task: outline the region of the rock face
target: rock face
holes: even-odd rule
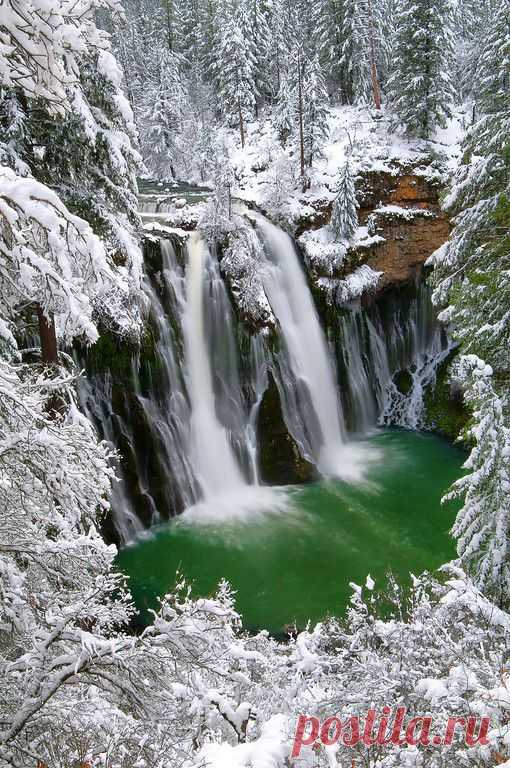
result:
[[[261,479],[264,483],[271,485],[284,485],[305,483],[312,481],[315,477],[315,468],[301,456],[298,445],[286,427],[282,412],[279,392],[273,377],[269,373],[269,385],[263,397],[258,415],[257,428],[257,440],[259,447],[259,468]]]
[[[394,176],[386,173],[371,173],[362,178],[359,196],[360,208],[360,223],[367,226],[369,236],[376,236],[376,240],[364,253],[364,262],[374,270],[383,273],[379,288],[398,285],[415,280],[429,256],[448,239],[450,232],[449,220],[440,209],[437,186],[415,171],[404,171]],[[353,247],[355,253],[359,248]]]
[[[359,205],[359,223],[367,229],[348,249],[340,266],[327,274],[317,274],[316,277],[338,278],[343,280],[362,265],[366,265],[376,272],[383,273],[378,286],[378,291],[414,282],[426,261],[450,236],[450,224],[448,218],[441,210],[439,202],[439,186],[427,168],[400,165],[395,163],[393,171],[372,171],[362,173],[357,180],[357,194]],[[314,206],[314,215],[297,223],[297,234],[322,227],[330,222],[332,202],[319,200]]]
[[[437,372],[436,382],[426,392],[424,398],[425,412],[428,428],[434,432],[443,436],[452,442],[464,437],[472,415],[464,402],[462,391],[450,382],[449,377],[452,362],[459,351],[453,351],[451,355],[443,362]]]

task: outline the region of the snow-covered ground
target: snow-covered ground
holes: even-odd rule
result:
[[[324,146],[322,156],[315,160],[313,168],[309,170],[310,188],[302,193],[299,184],[299,155],[297,137],[291,136],[283,149],[277,140],[269,117],[248,124],[245,149],[241,148],[237,130],[224,130],[223,142],[234,171],[235,180],[234,195],[257,204],[271,212],[278,213],[290,222],[313,213],[312,204],[318,200],[333,200],[336,191],[339,171],[348,157],[352,163],[355,173],[373,171],[396,173],[396,166],[412,164],[429,176],[447,180],[450,171],[454,169],[460,154],[459,144],[464,130],[465,116],[463,110],[457,113],[446,128],[439,130],[431,141],[409,140],[392,130],[391,117],[382,112],[380,117],[366,108],[343,106],[330,109],[329,137]]]

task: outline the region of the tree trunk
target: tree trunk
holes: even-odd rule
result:
[[[369,49],[372,89],[375,106],[377,110],[381,110],[381,100],[380,89],[377,71],[375,51],[374,30],[374,24],[372,0],[368,0],[369,24]]]
[[[38,322],[42,356],[42,361],[45,366],[55,365],[58,361],[58,355],[57,342],[55,328],[53,317],[47,318],[41,306],[38,303],[37,310]]]
[[[298,49],[298,103],[299,125],[300,155],[300,165],[303,190],[304,192],[306,189],[305,162],[304,132],[303,109],[302,77],[301,60]]]
[[[241,145],[244,150],[245,144],[245,140],[244,121],[241,103],[240,99],[239,98],[238,104],[239,118],[239,122],[241,141]]]
[[[174,49],[173,28],[173,10],[171,4],[171,0],[166,0],[165,5],[166,14],[167,36],[168,49],[171,53]]]

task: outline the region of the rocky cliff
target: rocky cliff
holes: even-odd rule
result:
[[[344,280],[361,267],[368,266],[376,273],[380,273],[377,285],[377,291],[416,281],[428,257],[447,240],[450,232],[450,222],[440,207],[439,198],[440,188],[434,175],[422,166],[406,166],[395,163],[390,171],[369,171],[359,175],[356,184],[359,206],[359,219],[360,227],[353,241],[334,259],[329,263],[325,260],[310,260],[311,273],[315,280]],[[300,219],[297,224],[297,235],[302,236],[307,232],[319,230],[330,222],[332,205],[331,201],[317,201],[314,205],[314,214]],[[311,241],[308,235],[305,239],[305,252],[320,249],[320,238]]]

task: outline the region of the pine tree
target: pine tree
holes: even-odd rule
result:
[[[457,516],[452,532],[456,538],[460,565],[471,573],[478,587],[501,603],[508,600],[510,588],[510,430],[506,424],[503,402],[494,390],[492,382],[492,369],[474,355],[461,357],[454,372],[463,387],[466,402],[473,412],[474,425],[468,435],[475,444],[464,466],[469,472],[456,482],[444,500],[463,498],[463,506]]]
[[[379,10],[379,5],[372,0],[345,0],[343,8],[343,21],[342,30],[343,44],[341,62],[346,100],[351,103],[367,104],[374,103],[376,108],[380,108],[381,103],[380,99],[379,72],[382,56],[382,25]]]
[[[343,39],[342,35],[343,17],[343,4],[334,0],[319,0],[312,5],[314,33],[314,42],[330,93],[340,101],[343,94],[341,58]]]
[[[239,128],[242,148],[245,144],[245,132],[246,118],[254,110],[257,91],[255,79],[256,62],[252,46],[248,36],[249,28],[243,6],[237,9],[230,4],[225,4],[220,20],[221,24],[219,31],[219,47],[217,56],[216,73],[218,84],[218,91],[222,112],[229,122],[236,122]]]
[[[452,81],[453,61],[453,47],[451,6],[449,0],[401,0],[397,16],[395,37],[392,48],[395,53],[388,85],[388,96],[397,120],[409,134],[425,139],[429,138],[436,127],[445,125],[445,120],[451,116],[451,107],[454,96]]]
[[[456,41],[456,66],[455,75],[461,95],[464,99],[471,99],[476,96],[473,91],[477,77],[478,64],[483,45],[484,37],[491,23],[491,17],[496,7],[494,0],[461,0],[455,8],[454,19],[454,29]]]
[[[480,57],[475,91],[480,117],[466,137],[464,144],[464,162],[457,173],[452,190],[445,201],[446,210],[455,218],[455,226],[449,241],[434,256],[435,302],[444,307],[441,317],[451,325],[451,331],[466,351],[474,353],[496,368],[510,367],[508,340],[510,318],[507,310],[510,300],[509,256],[510,250],[510,45],[510,1],[505,0],[490,23]]]
[[[147,111],[143,118],[143,150],[147,166],[155,178],[169,179],[177,177],[177,170],[181,162],[180,137],[183,131],[184,116],[187,110],[188,97],[182,81],[180,67],[180,57],[175,54],[163,51],[160,60],[159,77],[152,90],[147,90]]]
[[[107,49],[81,58],[80,81],[69,89],[74,109],[62,118],[52,117],[40,102],[33,106],[30,133],[25,144],[23,156],[35,176],[53,187],[70,210],[89,222],[94,232],[102,238],[113,261],[122,266],[118,271],[124,285],[124,296],[105,300],[96,310],[101,312],[103,322],[120,335],[138,335],[141,323],[138,296],[141,279],[142,256],[139,239],[139,220],[137,212],[136,173],[141,159],[135,146],[136,137],[133,114],[127,100],[120,89],[122,73],[112,54]]]
[[[271,75],[273,99],[278,103],[278,97],[285,75],[289,76],[289,67],[295,45],[296,25],[295,8],[285,0],[274,0],[270,31],[271,37]]]
[[[358,226],[358,206],[353,178],[350,163],[348,159],[341,168],[337,193],[333,204],[331,222],[331,226],[336,240],[344,240],[350,238]]]
[[[329,107],[329,100],[326,83],[320,66],[318,54],[312,60],[306,63],[303,81],[304,105],[304,138],[305,160],[308,167],[312,167],[314,159],[321,156],[323,145],[329,133],[328,123]]]
[[[252,50],[254,61],[253,73],[256,115],[258,115],[259,103],[271,98],[272,93],[272,85],[270,81],[270,63],[272,56],[271,44],[272,40],[271,30],[272,8],[269,0],[241,0],[245,5],[246,30],[245,35],[250,44]]]
[[[293,85],[291,76],[287,68],[280,70],[280,86],[277,96],[277,100],[273,110],[273,124],[280,143],[284,146],[295,130],[296,124],[296,114],[297,98],[296,89]]]

